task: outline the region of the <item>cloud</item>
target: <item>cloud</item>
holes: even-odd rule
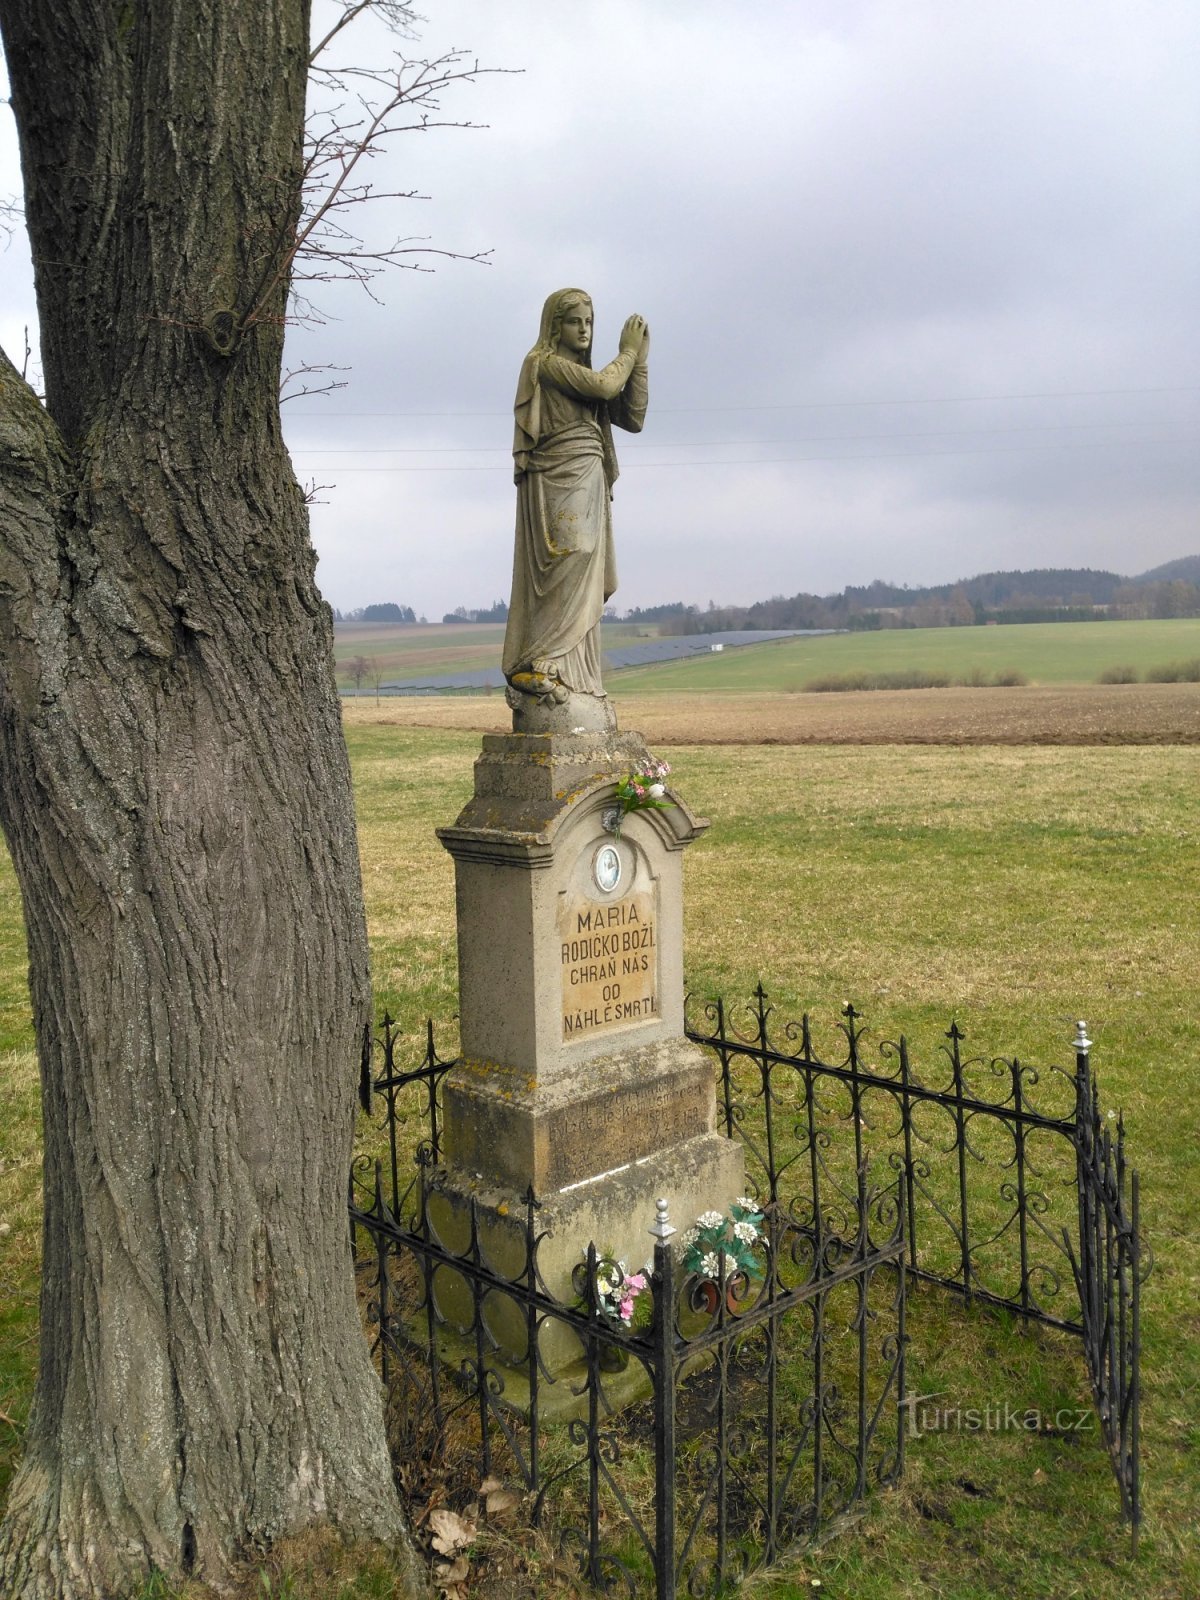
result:
[[[652,4],[640,0],[577,0],[568,8],[521,0],[490,7],[443,0],[413,50],[435,54],[457,43],[521,75],[486,76],[445,100],[445,114],[490,125],[405,136],[375,177],[381,188],[416,188],[432,198],[382,207],[368,223],[379,239],[422,232],[443,248],[494,250],[489,268],[438,261],[436,274],[396,274],[380,284],[383,307],[343,286],[314,296],[333,320],[291,338],[292,358],[352,365],[349,388],[284,410],[300,474],[338,485],[312,518],[326,594],[342,608],[390,597],[431,615],[505,594],[512,560],[511,399],[547,291],[579,282],[596,300],[598,358],[612,355],[623,316],[638,309],[652,321],[651,410],[644,435],[619,444],[623,469],[614,507],[623,605],[752,598],[871,580],[940,581],[986,568],[1078,564],[1134,571],[1200,549],[1200,347],[1196,318],[1200,15],[1190,3],[945,5],[941,0]],[[20,294],[5,277],[0,327],[20,323]],[[376,55],[391,44],[374,34],[363,46]]]

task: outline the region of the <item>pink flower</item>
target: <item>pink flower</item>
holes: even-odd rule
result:
[[[619,1307],[619,1314],[622,1320],[627,1324],[631,1322],[634,1310],[634,1303],[637,1297],[646,1287],[646,1279],[644,1274],[638,1273],[627,1276],[622,1287],[624,1292]]]

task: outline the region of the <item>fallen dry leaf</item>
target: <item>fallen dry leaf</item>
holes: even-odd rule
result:
[[[474,1519],[464,1517],[454,1511],[439,1509],[430,1513],[429,1523],[433,1533],[432,1543],[435,1550],[446,1556],[452,1556],[473,1542],[476,1532],[476,1525]]]
[[[465,1600],[467,1592],[465,1585],[469,1576],[469,1562],[465,1556],[459,1555],[451,1563],[441,1562],[437,1563],[435,1571],[435,1582],[440,1593],[448,1600]]]
[[[487,1514],[491,1516],[500,1516],[519,1507],[521,1496],[511,1489],[499,1487],[487,1494],[485,1503]]]

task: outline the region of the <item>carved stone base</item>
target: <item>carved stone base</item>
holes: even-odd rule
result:
[[[505,698],[513,712],[513,732],[520,734],[549,734],[570,736],[588,733],[612,734],[618,730],[614,706],[606,694],[595,695],[569,691],[565,700],[557,702],[551,697],[524,693],[510,686]]]
[[[572,1275],[593,1242],[599,1253],[625,1262],[630,1273],[640,1271],[653,1257],[652,1227],[658,1198],[667,1198],[672,1220],[681,1231],[707,1209],[725,1209],[744,1189],[743,1151],[738,1141],[707,1132],[622,1167],[576,1183],[542,1198],[534,1222],[541,1239],[536,1258],[541,1285],[552,1297],[568,1305],[578,1302]],[[471,1202],[475,1202],[479,1244],[493,1270],[515,1281],[524,1271],[526,1210],[523,1193],[487,1182],[454,1166],[434,1168],[428,1200],[428,1220],[442,1243],[456,1254],[469,1249]],[[489,1292],[481,1313],[505,1361],[521,1364],[528,1356],[528,1323],[523,1303],[496,1290]],[[438,1313],[454,1329],[470,1331],[475,1306],[466,1279],[447,1266],[435,1274],[434,1290]],[[550,1373],[558,1372],[581,1359],[579,1339],[567,1324],[548,1318],[539,1336],[539,1351]]]
[[[706,1210],[725,1207],[744,1189],[741,1146],[715,1132],[714,1068],[684,1032],[682,950],[682,852],[708,826],[672,791],[664,808],[634,811],[623,819],[619,838],[609,828],[618,784],[648,753],[639,734],[619,734],[606,698],[574,695],[562,706],[533,699],[526,723],[510,736],[486,735],[475,768],[474,794],[452,827],[439,829],[439,838],[455,859],[462,1061],[443,1083],[445,1167],[433,1171],[428,1219],[450,1251],[467,1251],[475,1201],[480,1246],[493,1270],[514,1280],[525,1270],[525,1195],[537,1197],[538,1269],[545,1291],[568,1305],[579,1297],[571,1276],[590,1242],[636,1271],[649,1258],[656,1201],[664,1197],[681,1229]],[[528,1308],[496,1286],[479,1303],[491,1336],[518,1367],[527,1354]],[[476,1308],[466,1278],[447,1263],[436,1270],[434,1292],[441,1318],[469,1334]],[[568,1325],[549,1316],[538,1351],[552,1373],[580,1360],[580,1341]]]
[[[488,1061],[464,1061],[449,1074],[443,1084],[445,1146],[450,1160],[460,1169],[522,1192],[531,1184],[537,1196],[550,1195],[714,1130],[715,1101],[712,1063],[702,1050],[685,1039],[674,1038],[590,1060],[582,1070],[541,1078]]]
[[[462,1055],[474,1063],[542,1083],[576,1073],[587,1061],[683,1037],[682,908],[681,852],[706,826],[677,795],[669,809],[637,812],[625,818],[618,841],[604,827],[617,783],[646,752],[640,735],[486,735],[475,769],[475,793],[452,827],[439,829],[439,838],[455,858]]]

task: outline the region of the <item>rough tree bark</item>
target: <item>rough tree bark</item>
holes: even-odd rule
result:
[[[23,891],[45,1116],[45,1206],[41,1368],[25,1453],[0,1535],[0,1593],[23,1600],[109,1600],[156,1569],[221,1583],[238,1557],[319,1520],[390,1540],[402,1536],[375,1380],[356,1318],[343,1209],[357,1056],[369,1006],[366,943],[350,782],[332,672],[332,616],[316,591],[305,507],[281,440],[277,402],[288,245],[298,211],[308,18],[307,0],[54,0],[0,0],[0,18],[19,128],[41,321],[47,403],[41,405],[6,359],[0,365],[0,813]]]

